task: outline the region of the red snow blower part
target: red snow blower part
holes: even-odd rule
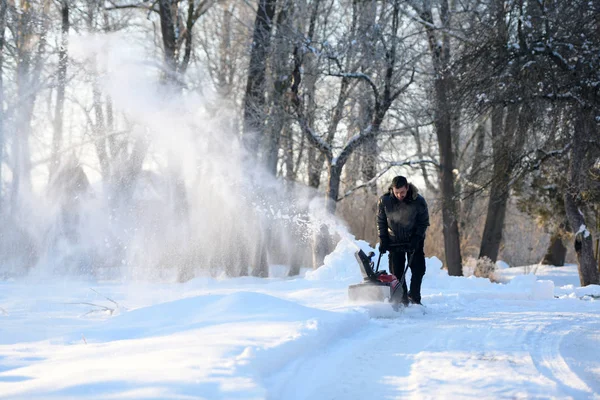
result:
[[[405,276],[408,269],[412,262],[414,251],[408,249],[408,245],[391,245],[396,251],[403,251],[408,253],[408,261],[400,279],[392,274],[388,274],[385,270],[379,271],[379,267],[382,255],[382,253],[379,254],[376,269],[372,259],[375,253],[371,252],[367,255],[361,250],[357,251],[355,255],[360,267],[363,278],[363,282],[349,286],[348,291],[349,300],[353,302],[368,301],[375,301],[382,302],[387,299],[395,311],[399,310],[400,305],[403,305],[402,299],[404,296],[404,291],[402,283],[405,281]]]

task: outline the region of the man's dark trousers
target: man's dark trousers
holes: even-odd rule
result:
[[[426,271],[425,257],[424,252],[424,241],[421,241],[415,251],[412,262],[410,267],[411,271],[410,294],[412,299],[416,302],[421,302],[421,285],[423,277]],[[409,254],[401,251],[395,251],[392,245],[389,256],[390,268],[390,272],[400,280],[404,271],[408,255]],[[407,291],[406,278],[403,281],[403,286],[404,300],[406,300],[408,295]]]

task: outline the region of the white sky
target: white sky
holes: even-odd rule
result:
[[[448,277],[437,259],[429,259],[423,286],[424,309],[416,305],[396,314],[388,304],[350,304],[347,300],[347,286],[362,279],[353,255],[357,244],[367,250],[366,242],[343,240],[321,268],[297,279],[277,278],[196,279],[184,284],[130,284],[67,280],[47,282],[18,281],[0,282],[0,398],[21,399],[227,399],[232,398],[255,399],[509,398],[600,398],[600,302],[589,295],[600,295],[600,286],[579,288],[576,267],[532,266],[501,270],[498,275],[507,283],[495,284],[481,278]],[[282,276],[286,267],[272,266],[273,274]],[[98,306],[114,309],[112,314]],[[388,267],[384,256],[381,267]]]

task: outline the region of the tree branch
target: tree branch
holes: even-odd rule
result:
[[[356,186],[353,188],[347,191],[340,197],[335,201],[340,201],[348,197],[361,188],[370,187],[375,184],[378,179],[393,167],[404,166],[422,165],[427,164],[431,164],[438,168],[440,167],[438,163],[432,160],[417,160],[415,161],[393,162],[389,164],[382,170],[377,173],[373,178],[368,181]]]
[[[131,9],[134,8],[147,10],[151,12],[155,12],[158,13],[159,11],[158,9],[154,8],[157,2],[153,2],[150,6],[144,3],[130,4],[122,4],[124,5],[116,4],[113,0],[109,0],[110,4],[112,4],[112,6],[105,7],[105,10],[127,9]]]

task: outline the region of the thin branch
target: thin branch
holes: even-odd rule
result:
[[[94,289],[92,288],[89,289],[91,290],[99,295],[104,298],[111,302],[117,306],[117,308],[122,308],[117,302],[106,296],[105,296]]]
[[[375,184],[378,179],[393,167],[404,166],[408,166],[430,164],[434,165],[436,168],[440,168],[440,165],[436,162],[432,160],[416,160],[418,161],[413,161],[395,162],[389,163],[384,169],[380,171],[372,178],[368,181],[361,184],[347,191],[340,197],[335,201],[340,201],[347,197],[348,197],[361,188],[370,187]]]
[[[374,93],[375,99],[379,99],[379,92],[376,85],[369,76],[363,73],[345,73],[341,72],[343,73],[329,73],[330,77],[331,76],[346,78],[360,79],[363,80],[368,83],[371,87]]]
[[[390,99],[390,103],[391,103],[401,94],[405,92],[408,88],[414,81],[415,72],[416,72],[414,68],[413,68],[409,82],[396,91],[391,97]]]
[[[61,150],[60,154],[64,154],[70,151],[78,149],[88,144],[92,144],[98,140],[98,139],[111,137],[118,136],[130,133],[129,131],[120,131],[107,134],[102,137],[96,137],[87,141],[84,141],[78,144],[73,145],[65,149]],[[51,157],[47,157],[36,161],[32,161],[31,165],[34,167],[40,165],[47,163],[51,161]]]
[[[87,305],[100,308],[101,309],[105,311],[109,311],[111,315],[112,314],[113,314],[115,309],[101,305],[96,304],[92,303],[84,302],[69,302],[63,304],[82,305]],[[83,315],[86,315],[92,312],[97,310],[93,310]]]
[[[555,157],[559,157],[563,155],[569,151],[572,145],[572,142],[569,142],[564,148],[550,151],[546,152],[546,151],[539,149],[534,150],[538,155],[537,162],[530,167],[531,171],[539,169],[542,163],[551,158]]]
[[[128,4],[122,4],[124,5],[117,4],[113,1],[109,0],[110,4],[112,4],[112,6],[105,7],[105,11],[106,10],[129,9],[142,9],[147,10],[150,12],[154,12],[158,13],[160,11],[155,8],[156,2],[155,2],[150,5],[144,4],[146,3]]]

